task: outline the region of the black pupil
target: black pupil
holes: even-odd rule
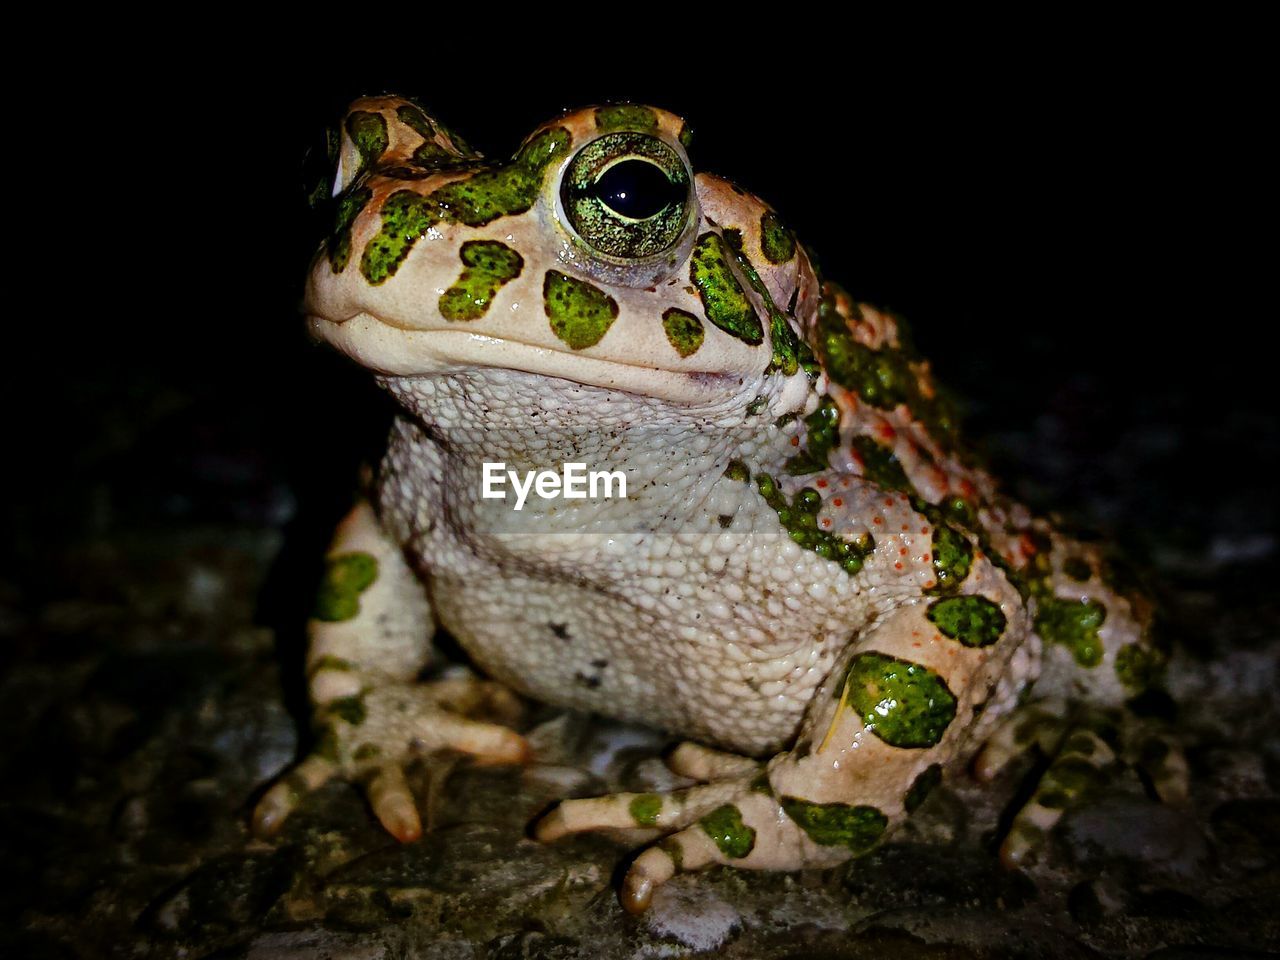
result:
[[[649,162],[637,159],[627,159],[613,165],[594,182],[591,193],[605,205],[615,212],[630,219],[641,220],[652,217],[673,203],[680,203],[684,200],[685,188],[672,182],[661,169]]]

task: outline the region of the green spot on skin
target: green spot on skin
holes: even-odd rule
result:
[[[363,723],[367,715],[362,696],[357,695],[332,701],[325,706],[326,713],[338,717],[354,727]]]
[[[972,545],[963,534],[947,524],[944,523],[934,526],[932,540],[932,560],[937,582],[932,592],[949,592],[958,588],[970,571],[973,557]]]
[[[760,231],[761,252],[770,263],[777,265],[790,261],[795,256],[795,240],[789,229],[785,227],[773,212],[766,212],[761,216]]]
[[[602,131],[620,129],[652,133],[658,130],[658,118],[655,112],[647,106],[630,104],[620,104],[597,108],[595,112],[595,120],[597,128]]]
[[[929,766],[916,777],[904,798],[904,807],[907,813],[913,813],[932,792],[941,781],[942,777],[942,770],[940,765],[936,763]]]
[[[696,316],[678,308],[672,307],[663,312],[663,327],[669,341],[680,357],[685,358],[697,352],[704,340],[704,329],[701,321]]]
[[[927,612],[927,618],[936,625],[943,635],[955,640],[967,647],[985,647],[996,643],[1000,638],[1006,625],[1006,617],[997,605],[989,599],[979,596],[961,596],[932,601]]]
[[[893,409],[903,403],[944,448],[953,445],[957,424],[952,404],[941,394],[926,396],[921,390],[920,381],[911,365],[915,359],[906,348],[873,350],[853,338],[847,322],[836,307],[837,286],[831,284],[826,290],[819,306],[817,349],[831,378],[857,395],[866,403],[882,409]]]
[[[461,137],[427,115],[423,109],[415,104],[406,104],[397,108],[397,118],[420,135],[425,141],[415,149],[413,155],[413,163],[423,171],[437,171],[468,166],[477,160],[478,156]],[[445,136],[453,148],[439,143],[438,136]]]
[[[726,857],[740,859],[746,857],[754,847],[756,833],[754,829],[744,824],[740,810],[734,804],[725,804],[702,817],[698,823]]]
[[[345,126],[348,134],[359,152],[361,159],[360,173],[372,167],[385,151],[389,143],[386,122],[380,113],[356,111],[347,116]]]
[[[1094,600],[1067,600],[1054,597],[1045,597],[1038,600],[1034,624],[1034,629],[1045,641],[1064,645],[1070,650],[1076,662],[1083,667],[1093,667],[1102,662],[1103,648],[1098,632],[1106,617],[1106,608]]]
[[[856,855],[866,852],[880,839],[887,825],[887,817],[873,806],[855,806],[839,803],[817,804],[791,797],[783,797],[780,802],[784,812],[816,843],[823,846],[844,846]]]
[[[469,151],[460,153],[451,150],[436,140],[438,133],[445,132],[427,116],[425,112],[416,105],[406,104],[397,108],[397,118],[424,138],[424,142],[414,149],[413,161],[420,168],[430,171],[454,168],[468,164],[476,158]],[[449,138],[464,151],[466,146],[455,138]]]
[[[1046,801],[1055,794],[1061,796],[1064,800],[1057,806],[1065,806],[1066,802],[1077,798],[1086,790],[1099,780],[1100,772],[1088,759],[1073,757],[1067,757],[1055,761],[1042,778],[1038,786],[1037,802],[1045,806],[1054,806]]]
[[[870,535],[865,533],[850,542],[818,527],[817,516],[822,504],[821,496],[816,490],[806,487],[797,492],[789,503],[774,478],[764,473],[757,477],[758,489],[768,505],[777,513],[779,521],[788,532],[793,541],[823,558],[840,564],[848,575],[855,575],[862,569],[865,557],[874,550],[874,541]]]
[[[670,837],[665,839],[659,844],[659,848],[669,856],[676,872],[681,871],[683,863],[683,849],[680,841]]]
[[[593,346],[601,340],[619,313],[616,301],[594,285],[553,270],[546,272],[543,289],[544,306],[551,328],[558,338],[575,350]]]
[[[889,745],[905,748],[931,747],[939,742],[955,715],[956,700],[941,677],[932,670],[913,662],[877,653],[864,653],[855,657],[848,667],[842,684],[837,685],[834,692],[837,697],[843,695],[860,716],[865,727]]]
[[[721,237],[713,233],[705,233],[698,240],[690,258],[690,276],[701,297],[707,319],[722,330],[750,345],[758,345],[763,342],[763,325],[729,265],[728,252]]]
[[[334,227],[327,243],[327,253],[333,273],[341,273],[349,261],[351,250],[351,235],[354,221],[370,200],[372,193],[368,187],[359,187],[342,194],[337,201]]]
[[[748,416],[756,416],[763,412],[768,406],[768,398],[762,395],[758,395],[745,408]]]
[[[656,794],[648,793],[636,795],[629,804],[629,811],[636,824],[640,826],[650,827],[655,826],[662,807],[662,798]]]
[[[517,252],[501,242],[492,240],[478,240],[465,242],[460,249],[460,258],[464,267],[457,281],[440,296],[438,305],[441,315],[451,321],[468,321],[477,319],[486,313],[498,289],[518,276],[523,268],[523,260]]]
[[[537,198],[548,164],[567,147],[571,139],[567,129],[555,128],[542,131],[527,142],[508,166],[479,171],[465,179],[446,184],[425,197],[411,190],[401,190],[391,195],[383,204],[381,230],[367,243],[361,261],[361,272],[372,285],[380,284],[395,273],[419,237],[435,224],[443,222],[482,226],[498,218],[527,212]]]
[[[430,140],[436,136],[436,130],[427,114],[418,106],[411,104],[406,104],[397,108],[397,118],[416,132],[425,139]]]
[[[811,380],[816,379],[819,369],[807,344],[798,337],[784,313],[779,309],[766,286],[743,249],[741,230],[727,228],[723,230],[724,243],[733,251],[738,266],[765,306],[770,319],[771,343],[773,355],[767,372],[779,371],[785,376],[790,376],[803,366]]]
[[[738,459],[734,459],[727,465],[724,475],[729,479],[740,482],[748,482],[750,479],[750,471],[744,462]]]
[[[896,454],[888,447],[869,436],[859,435],[851,438],[851,447],[861,460],[863,468],[863,476],[872,483],[883,489],[890,490],[909,491],[913,489]]]
[[[804,452],[793,457],[786,464],[787,473],[794,476],[829,470],[829,453],[838,443],[840,415],[838,408],[829,396],[824,395],[817,409],[804,419],[806,430],[806,448]]]
[[[353,619],[359,612],[359,595],[378,578],[378,562],[372,555],[364,552],[351,552],[330,557],[326,562],[326,570],[318,593],[314,618],[325,622],[339,622]]]
[[[1114,664],[1117,676],[1123,685],[1132,693],[1140,693],[1159,683],[1165,666],[1165,658],[1159,651],[1138,643],[1131,643],[1123,646],[1117,651]]]

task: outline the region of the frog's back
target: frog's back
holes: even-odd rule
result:
[[[1116,553],[1097,543],[1075,539],[1001,493],[996,482],[965,453],[953,404],[933,376],[929,363],[917,356],[901,317],[854,301],[842,287],[830,282],[822,284],[819,306],[805,339],[827,375],[827,395],[839,414],[841,440],[830,456],[883,486],[908,492],[916,509],[932,521],[946,523],[972,537],[980,553],[1001,569],[1021,594],[1032,616],[1031,643],[1044,646],[1037,695],[1115,706],[1147,691],[1160,681],[1165,655],[1152,640],[1153,604]]]

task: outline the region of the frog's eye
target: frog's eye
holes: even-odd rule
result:
[[[634,132],[616,132],[590,141],[570,162],[561,181],[561,200],[568,225],[593,252],[627,262],[656,256],[676,245],[685,229],[691,204],[691,178],[686,164],[674,148],[656,137]]]

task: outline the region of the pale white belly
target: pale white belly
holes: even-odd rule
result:
[[[750,754],[766,754],[792,743],[808,703],[849,635],[847,608],[836,615],[816,607],[774,620],[758,595],[733,604],[715,595],[715,584],[728,580],[725,570],[701,586],[684,577],[669,582],[638,569],[619,579],[567,575],[532,577],[482,559],[459,545],[436,543],[430,578],[432,596],[441,621],[484,672],[537,700],[639,722]]]

